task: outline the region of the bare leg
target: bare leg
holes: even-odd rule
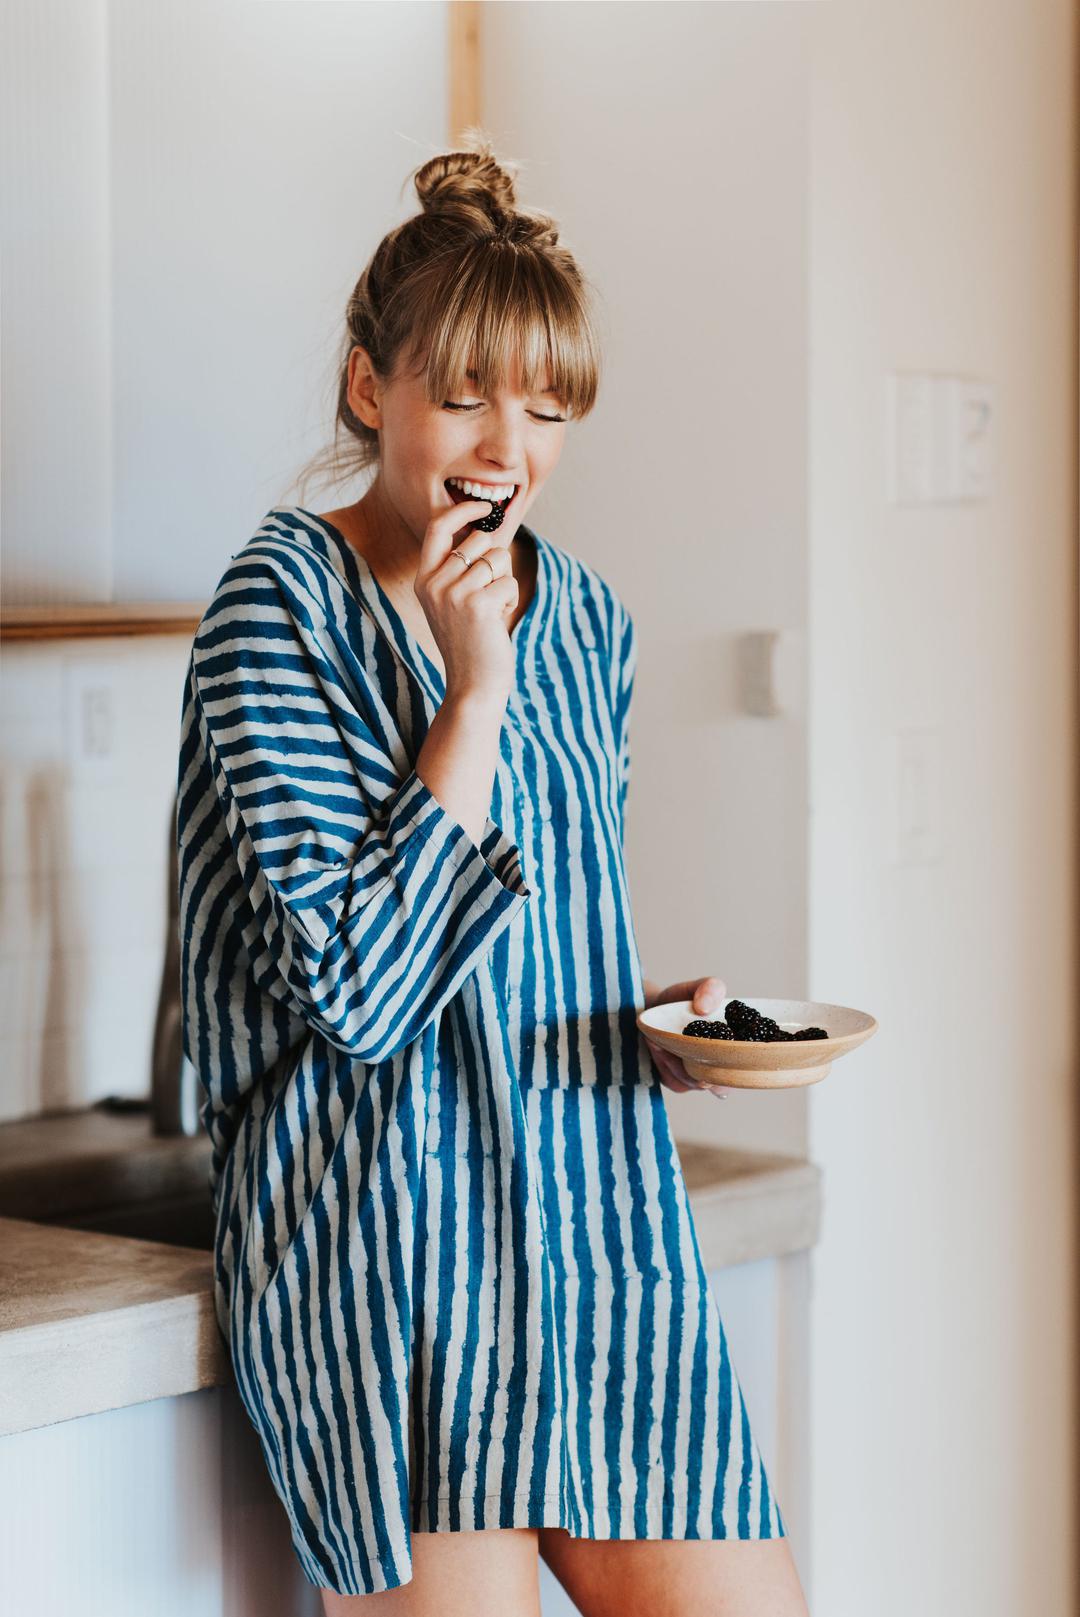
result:
[[[326,1589],[320,1590],[325,1617],[431,1617],[540,1617],[538,1558],[538,1528],[509,1528],[478,1531],[412,1533],[413,1577],[397,1588],[368,1595],[345,1596]]]
[[[572,1538],[563,1528],[540,1528],[539,1552],[584,1617],[739,1617],[810,1617],[787,1537],[758,1540],[592,1540]]]

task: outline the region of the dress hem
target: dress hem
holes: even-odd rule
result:
[[[510,1498],[509,1508],[512,1513],[522,1512],[526,1520],[494,1523],[495,1527],[524,1527],[561,1526],[572,1537],[588,1540],[618,1541],[639,1539],[661,1539],[666,1536],[656,1529],[663,1525],[663,1518],[670,1508],[670,1501],[663,1499],[646,1501],[644,1505],[646,1532],[604,1532],[593,1529],[575,1533],[565,1522],[531,1521],[536,1508],[546,1517],[548,1506],[555,1505],[561,1518],[567,1514],[565,1492],[558,1491],[539,1495],[524,1493]],[[463,1520],[474,1515],[476,1506],[505,1499],[502,1493],[475,1495],[465,1498],[451,1492],[423,1496],[413,1502],[412,1511],[427,1511],[433,1498],[440,1509],[448,1501],[456,1502],[458,1516]],[[745,1541],[787,1536],[778,1504],[773,1500],[778,1525],[776,1532],[729,1533],[721,1534],[679,1531],[669,1536],[675,1541],[692,1540],[723,1541],[731,1539]],[[636,1507],[632,1503],[629,1508],[633,1514]],[[411,1529],[415,1531],[429,1531],[433,1529]]]
[[[491,1524],[492,1528],[534,1527],[558,1526],[576,1541],[619,1542],[663,1541],[668,1542],[740,1542],[788,1537],[781,1513],[776,1505],[777,1531],[764,1534],[755,1533],[743,1538],[736,1534],[720,1535],[680,1532],[668,1538],[656,1529],[663,1506],[646,1505],[646,1532],[617,1533],[590,1531],[575,1532],[562,1521],[532,1520],[536,1514],[546,1518],[549,1506],[554,1505],[560,1518],[565,1514],[565,1496],[561,1491],[540,1495],[524,1494],[513,1499],[511,1510],[515,1515],[519,1507],[526,1519]],[[401,1587],[412,1579],[411,1563],[407,1577],[387,1583],[383,1567],[378,1568],[384,1580],[371,1590],[360,1587],[341,1591],[331,1590],[306,1571],[305,1561],[301,1558],[307,1579],[318,1588],[337,1593],[378,1593]],[[467,1502],[452,1494],[426,1495],[414,1502],[414,1508],[426,1506],[432,1497],[439,1501],[458,1498],[459,1514],[464,1518],[475,1503],[503,1499],[501,1492],[473,1497]],[[420,1531],[454,1532],[490,1529],[440,1527],[436,1528],[410,1528],[411,1534]]]

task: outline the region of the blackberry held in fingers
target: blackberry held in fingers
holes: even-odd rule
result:
[[[517,491],[516,485],[510,493],[499,500],[490,500],[491,509],[488,514],[467,524],[470,531],[494,532],[501,527],[509,505]],[[470,495],[460,485],[461,480],[447,479],[444,486],[456,503],[463,503],[469,499],[488,498],[483,495]]]
[[[501,502],[492,502],[492,509],[489,515],[470,524],[472,529],[488,533],[494,532],[501,527],[509,501],[509,497]]]

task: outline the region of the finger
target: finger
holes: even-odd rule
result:
[[[457,556],[463,557],[468,564],[464,567],[452,567],[446,581],[447,591],[461,597],[490,587],[501,582],[507,582],[518,589],[518,582],[513,572],[510,554],[505,545],[491,544],[488,536],[483,534],[465,540],[444,560],[449,563]]]
[[[730,1091],[722,1086],[708,1081],[691,1077],[687,1073],[686,1082],[696,1089],[719,1098],[725,1098]]]
[[[685,1091],[692,1086],[679,1074],[667,1059],[660,1059],[657,1063],[660,1072],[661,1080],[665,1085],[676,1091]]]
[[[700,1082],[697,1086],[704,1092],[716,1099],[722,1100],[727,1098],[731,1091],[723,1086],[704,1082]]]
[[[645,1041],[660,1072],[661,1081],[667,1086],[675,1090],[682,1091],[691,1087],[681,1063],[677,1061],[661,1048]]]
[[[655,1003],[659,1004],[687,1000],[691,1000],[698,985],[699,979],[691,979],[672,984],[664,988],[660,993]]]
[[[697,981],[690,996],[692,1009],[701,1015],[705,1015],[713,1011],[719,1011],[727,997],[726,983],[718,977],[706,977]]]
[[[662,1073],[662,1081],[674,1090],[683,1091],[708,1087],[689,1075],[682,1061],[661,1047],[650,1044],[650,1048]]]
[[[469,499],[436,511],[429,522],[421,546],[418,571],[425,575],[436,570],[453,550],[455,534],[463,525],[462,512],[465,522],[479,520],[494,509],[494,501],[482,499]]]
[[[719,1010],[727,998],[727,986],[723,980],[715,976],[685,980],[669,985],[661,991],[654,1003],[658,1004],[686,1000],[690,1001],[693,1010],[702,1016],[711,1010]]]
[[[679,1090],[696,1089],[722,1099],[732,1092],[723,1086],[692,1077],[688,1072],[683,1062],[662,1048],[648,1044],[664,1074],[663,1081],[673,1088]]]

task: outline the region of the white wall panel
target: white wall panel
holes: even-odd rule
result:
[[[112,300],[108,120],[108,8],[103,0],[4,0],[0,15],[0,492],[3,549],[2,592],[8,605],[109,599],[112,587],[111,503],[112,439],[110,341]]]
[[[4,9],[2,317],[4,599],[9,602],[204,598],[270,506],[290,494],[294,470],[327,439],[332,421],[333,373],[347,295],[382,234],[414,208],[407,189],[399,196],[407,170],[446,145],[447,14],[443,0],[332,5],[251,0],[10,0]]]

